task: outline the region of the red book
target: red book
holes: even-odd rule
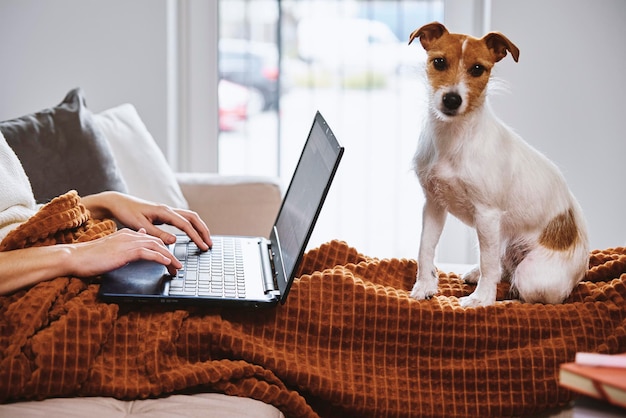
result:
[[[579,393],[603,400],[615,405],[626,408],[626,367],[597,366],[583,365],[575,362],[562,364],[560,367],[560,385]],[[616,365],[621,363],[626,353],[621,354],[617,354]]]

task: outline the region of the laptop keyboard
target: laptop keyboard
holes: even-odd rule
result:
[[[204,296],[234,298],[245,298],[245,283],[243,269],[242,253],[240,241],[227,237],[212,237],[213,245],[212,249],[206,252],[201,252],[193,241],[185,242],[177,242],[172,253],[183,263],[183,268],[179,270],[177,276],[171,279],[169,294],[177,296]]]

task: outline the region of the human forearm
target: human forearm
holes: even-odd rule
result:
[[[57,245],[53,246],[39,247],[0,252],[0,291],[0,295],[9,294],[21,288],[31,286],[42,281],[56,277],[68,275],[70,272],[71,245]]]
[[[31,286],[42,281],[62,276],[91,277],[121,267],[129,262],[141,259],[156,262],[166,266],[171,274],[176,274],[176,269],[180,268],[181,264],[169,251],[160,239],[146,234],[142,228],[137,232],[127,229],[123,229],[112,234],[92,241],[70,244],[64,244],[42,247],[35,247],[4,252],[0,252],[0,295],[10,293],[22,288]]]

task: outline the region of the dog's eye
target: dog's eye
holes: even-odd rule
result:
[[[469,70],[469,74],[474,77],[480,77],[486,70],[487,69],[483,66],[479,64],[474,64]]]
[[[445,59],[446,58],[435,58],[433,61],[433,65],[436,70],[441,71],[445,70],[447,67],[447,63]]]

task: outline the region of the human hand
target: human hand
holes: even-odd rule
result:
[[[189,210],[172,208],[166,205],[158,204],[120,193],[116,192],[104,192],[82,198],[83,204],[97,217],[113,217],[125,226],[137,230],[143,228],[149,234],[160,239],[167,244],[173,244],[176,239],[175,235],[167,232],[155,225],[166,224],[179,228],[189,236],[201,250],[208,250],[212,245],[209,229],[202,219],[194,212]]]
[[[141,228],[137,231],[124,228],[112,234],[96,240],[67,245],[72,255],[67,258],[69,274],[81,277],[95,276],[121,267],[132,261],[143,260],[154,261],[167,267],[169,273],[175,275],[177,270],[183,266],[169,251],[160,238],[146,234],[145,229]]]

